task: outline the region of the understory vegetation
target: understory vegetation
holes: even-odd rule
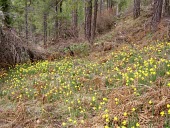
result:
[[[170,53],[170,42],[155,42],[149,43],[145,46],[137,45],[121,45],[110,52],[104,53],[95,53],[90,56],[85,57],[81,59],[77,58],[68,57],[58,61],[48,62],[50,61],[41,61],[36,63],[30,64],[17,65],[15,68],[3,73],[0,80],[2,84],[0,94],[1,98],[0,102],[1,114],[0,120],[4,119],[4,124],[10,126],[21,125],[19,126],[38,127],[96,127],[122,127],[122,128],[126,127],[130,128],[134,127],[152,127],[163,126],[167,128],[170,126],[170,63],[169,57]],[[14,117],[16,119],[12,121]]]

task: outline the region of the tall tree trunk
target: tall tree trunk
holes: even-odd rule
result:
[[[107,10],[109,10],[112,6],[112,0],[107,0]]]
[[[74,35],[76,37],[78,37],[78,13],[77,9],[78,9],[76,0],[73,0],[73,7],[72,16],[72,20]]]
[[[0,8],[5,15],[4,16],[4,24],[8,27],[10,27],[11,23],[11,19],[12,20],[9,13],[10,13],[10,9],[11,1],[9,0],[1,0],[0,4]]]
[[[98,0],[94,0],[94,9],[93,13],[94,11],[93,18],[93,23],[92,30],[92,34],[91,38],[92,42],[93,43],[96,33],[96,29],[97,19],[98,5]]]
[[[85,14],[84,21],[84,31],[85,35],[84,33],[86,40],[87,38],[87,11],[86,0],[84,0],[84,10]]]
[[[119,14],[119,3],[117,3],[116,8],[116,16],[120,15]]]
[[[61,0],[60,3],[60,13],[62,13],[62,7],[63,1]]]
[[[56,31],[55,35],[57,37],[55,37],[56,39],[57,41],[60,35],[61,25],[62,22],[60,16],[59,18],[59,13],[62,13],[62,0],[56,0],[55,13],[56,11],[55,25],[55,33]]]
[[[162,14],[162,12],[163,0],[154,0],[154,4],[153,7],[154,5],[153,10],[154,11],[153,14],[151,23],[151,27],[152,31],[156,31],[159,23],[160,23]]]
[[[25,36],[27,44],[28,44],[28,0],[25,0]]]
[[[164,3],[164,10],[163,8],[164,12],[163,11],[164,15],[165,16],[167,17],[170,16],[170,7],[169,2],[170,4],[169,0],[165,0]]]
[[[170,22],[169,21],[167,28],[168,26],[167,36],[169,42],[170,40]]]
[[[92,0],[86,0],[86,19],[85,17],[86,21],[86,32],[85,32],[87,40],[90,42],[91,36],[91,30],[92,16]]]
[[[61,35],[62,27],[62,17],[59,17],[58,20],[58,35],[60,36]],[[62,7],[63,1],[61,0],[59,0],[59,5],[58,3],[59,11],[60,15],[61,14],[63,10]]]
[[[55,12],[56,12],[55,25],[55,35],[56,37],[55,36],[56,40],[57,40],[59,36],[58,23],[58,0],[56,0]]]
[[[44,19],[43,23],[44,29],[44,47],[46,45],[47,39],[47,13],[45,11],[43,15],[43,21]]]
[[[109,7],[109,0],[107,0],[107,11]]]
[[[134,19],[138,18],[140,15],[140,0],[134,0],[134,7],[133,11]]]
[[[109,8],[112,8],[112,0],[109,0]]]
[[[100,0],[100,16],[102,14],[103,4],[103,0]]]

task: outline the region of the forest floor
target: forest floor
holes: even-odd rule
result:
[[[58,128],[62,127],[91,128],[135,128],[139,127],[144,128],[170,128],[170,43],[165,41],[167,29],[164,22],[166,19],[162,20],[159,29],[156,33],[150,33],[146,19],[149,14],[144,13],[141,17],[134,21],[131,15],[120,19],[114,30],[98,38],[95,42],[93,51],[88,56],[86,53],[88,49],[85,44],[80,44],[71,48],[74,50],[82,49],[76,53],[80,52],[86,56],[80,57],[70,57],[70,56],[54,61],[42,61],[35,63],[18,65],[14,68],[9,70],[8,72],[4,71],[0,73],[0,128]]]

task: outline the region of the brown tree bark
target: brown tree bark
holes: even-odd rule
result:
[[[170,4],[169,0],[165,0],[164,3],[164,16],[168,17],[169,15],[170,17],[170,5],[168,4]]]
[[[58,22],[58,32],[59,36],[61,36],[62,26],[62,17],[59,17]],[[61,14],[63,10],[62,8],[63,2],[63,0],[59,0],[59,5],[58,3],[59,11],[60,15]]]
[[[55,35],[56,41],[58,39],[59,35],[58,31],[59,33],[58,26],[58,0],[56,0],[55,10],[56,14],[55,25],[55,33],[56,31]]]
[[[91,42],[93,43],[96,33],[96,28],[97,20],[98,6],[98,0],[94,0],[94,9],[93,13],[94,11],[93,18],[93,22],[92,31]]]
[[[59,17],[59,13],[62,13],[62,2],[64,1],[60,0],[56,0],[55,3],[56,4],[55,7],[56,18],[55,19],[55,33],[56,31],[55,36],[55,37],[57,41],[60,36],[61,25],[62,25],[61,17]]]
[[[170,21],[168,24],[168,32],[167,33],[168,41],[170,41]]]
[[[61,0],[60,3],[60,13],[62,13],[62,7],[63,1]]]
[[[25,0],[25,34],[26,42],[28,45],[28,0]]]
[[[85,26],[85,32],[86,38],[90,43],[91,35],[91,30],[92,16],[92,0],[86,0],[86,12],[85,17],[86,15],[85,20],[86,18],[86,24],[85,22],[86,26],[85,24],[86,28]]]
[[[116,16],[120,15],[119,14],[119,4],[117,2],[116,9]]]
[[[107,11],[109,7],[109,0],[107,0]]]
[[[87,38],[87,33],[86,35],[87,27],[87,18],[86,14],[87,10],[86,12],[87,9],[86,4],[86,0],[84,0],[84,10],[85,14],[84,21],[84,31],[85,35],[84,33],[86,40]]]
[[[73,0],[73,7],[72,16],[72,20],[74,35],[76,37],[78,37],[78,17],[77,4],[76,0]]]
[[[102,14],[103,4],[103,0],[100,0],[100,8],[99,6],[100,10],[100,16]]]
[[[108,10],[112,8],[112,0],[107,0],[107,8]]]
[[[134,0],[134,4],[133,13],[134,19],[138,18],[140,15],[140,0]]]
[[[159,23],[160,23],[162,14],[162,12],[163,0],[154,0],[153,10],[153,14],[151,23],[151,27],[152,31],[156,31]]]
[[[44,12],[43,16],[43,20],[44,34],[44,47],[46,45],[47,39],[47,14],[48,13]]]

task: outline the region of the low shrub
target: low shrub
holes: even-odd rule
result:
[[[100,35],[101,34],[108,31],[109,30],[115,25],[114,14],[115,13],[111,10],[108,10],[102,13],[102,14],[98,16],[97,23],[97,31]]]

